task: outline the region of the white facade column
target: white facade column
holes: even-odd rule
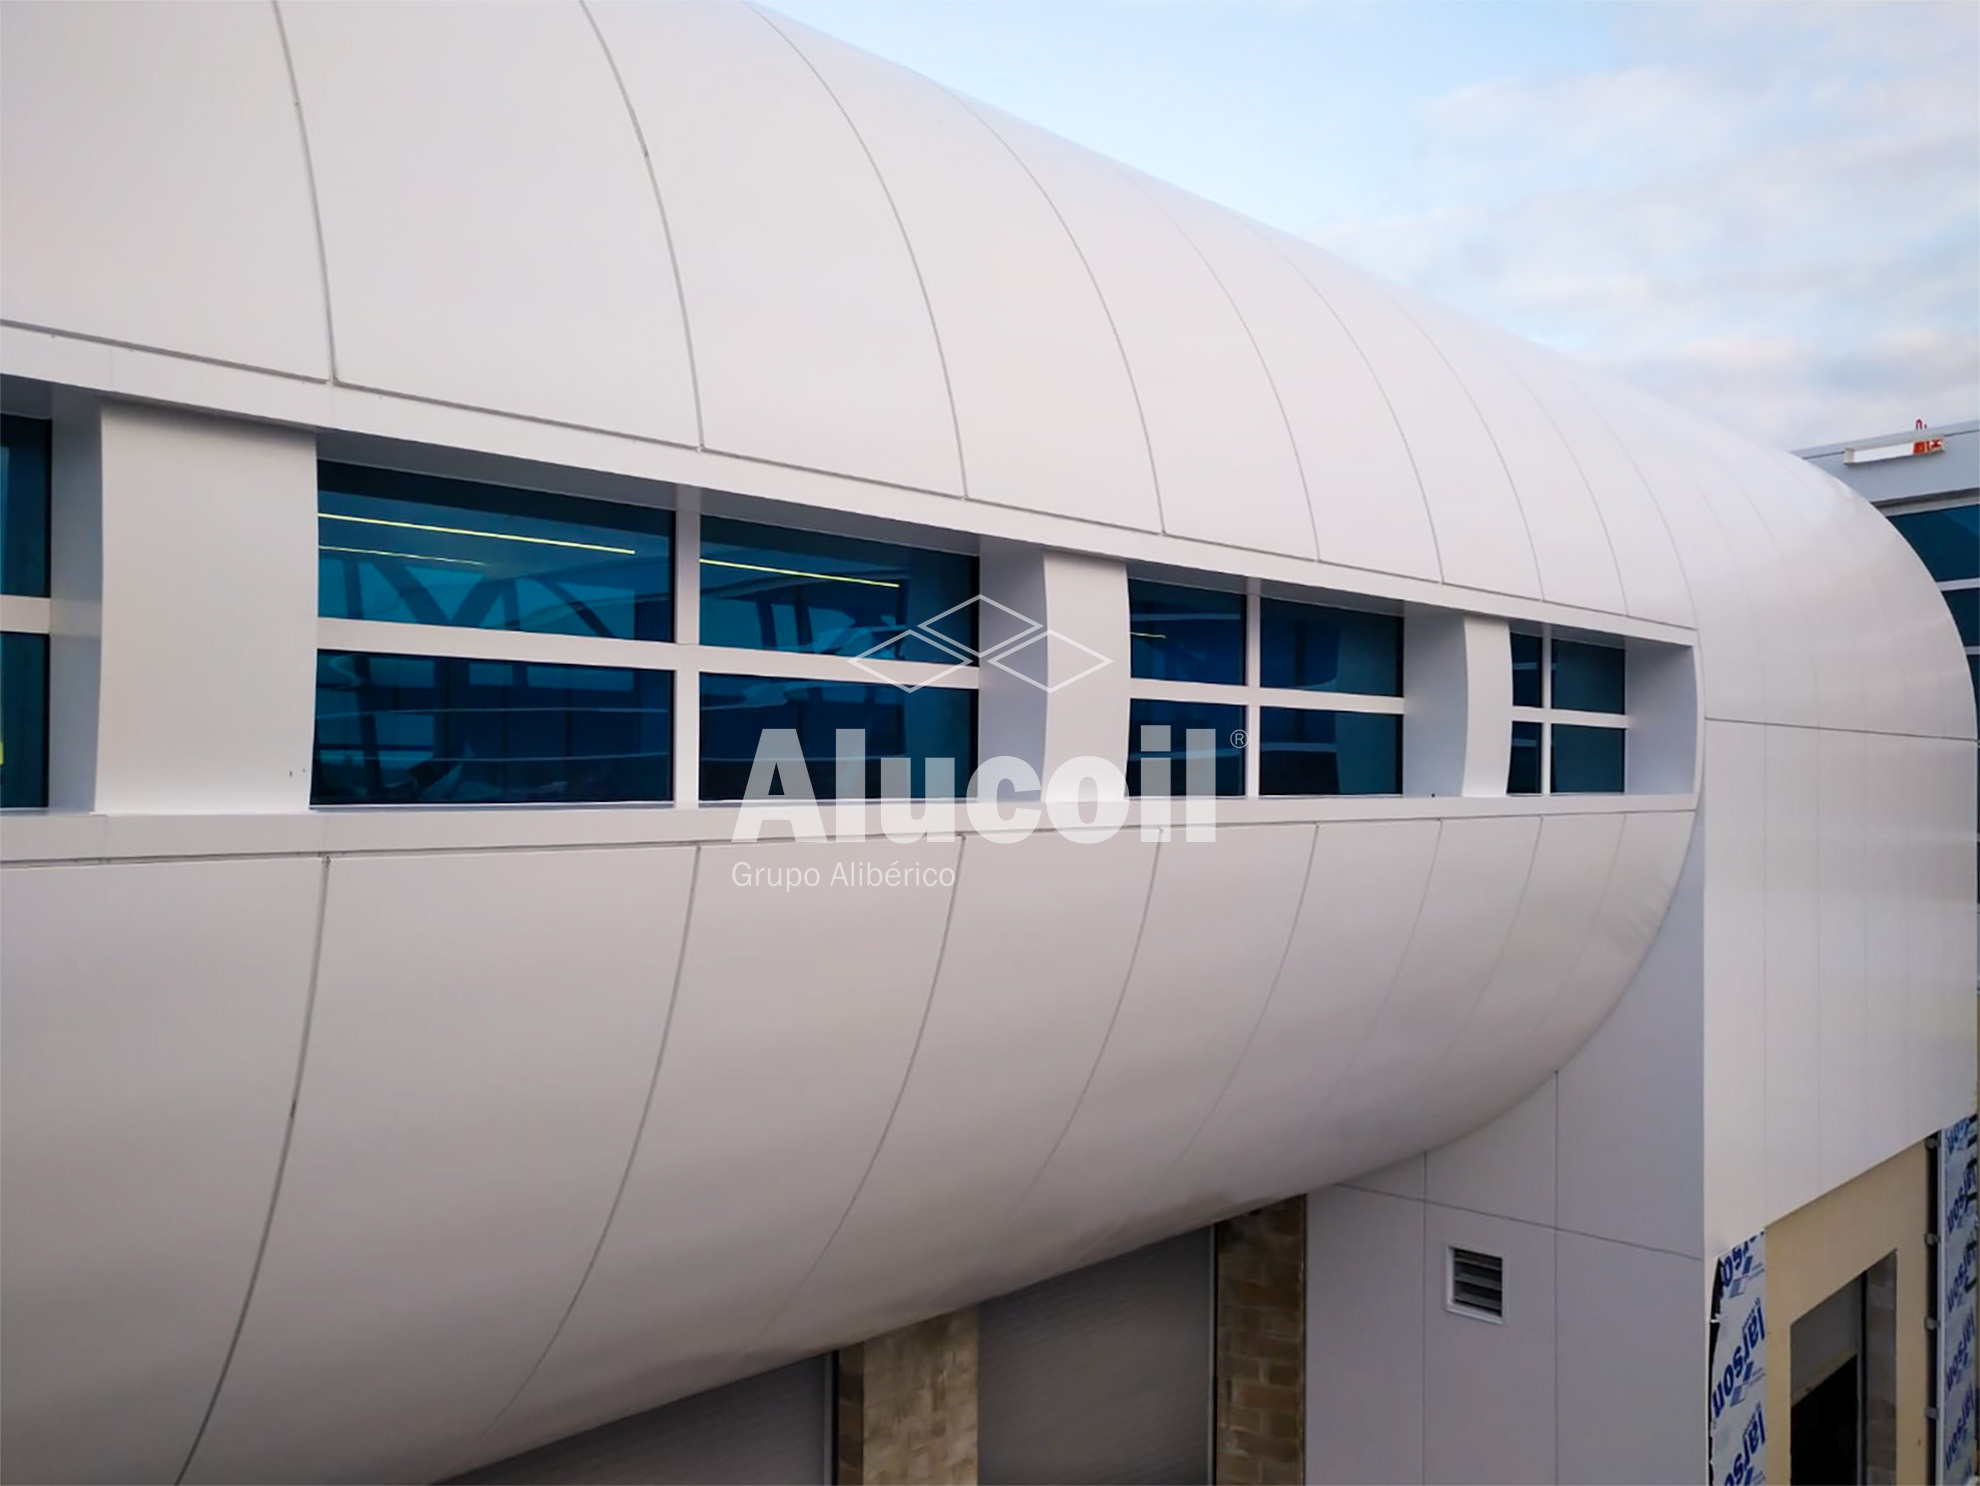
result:
[[[1694,652],[1686,647],[1633,639],[1625,647],[1625,694],[1630,726],[1625,756],[1626,788],[1629,793],[1690,793],[1696,786],[1696,762],[1701,721],[1698,707]]]
[[[1404,794],[1411,795],[1502,797],[1506,792],[1511,747],[1512,691],[1509,629],[1505,620],[1411,607],[1405,625]]]
[[[309,808],[317,618],[315,445],[310,433],[137,405],[79,399],[59,401],[55,411],[51,548],[50,801],[52,808],[110,813],[270,813]]]
[[[701,490],[683,485],[678,490],[674,532],[675,554],[674,637],[682,658],[675,671],[673,702],[673,800],[677,808],[691,808],[699,804],[699,717],[700,669],[690,658],[699,654]]]
[[[1098,756],[1125,770],[1128,739],[1129,643],[1126,568],[1121,561],[1000,541],[986,542],[979,561],[983,596],[1023,617],[1023,622],[989,603],[981,608],[978,644],[986,652],[1027,630],[1027,621],[1040,627],[981,668],[978,734],[980,760],[1007,754],[1025,760],[1047,784],[1059,765],[1076,756]]]

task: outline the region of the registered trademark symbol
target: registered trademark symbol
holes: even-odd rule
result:
[[[1234,729],[1230,735],[1230,742],[1233,747],[1239,749],[1244,748],[1248,740],[1247,734],[1244,729]]]

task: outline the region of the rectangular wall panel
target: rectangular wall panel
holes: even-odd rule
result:
[[[1207,1482],[1211,1436],[1214,1293],[1212,1229],[1201,1229],[987,1302],[979,1312],[979,1480],[984,1483],[1061,1482]]]

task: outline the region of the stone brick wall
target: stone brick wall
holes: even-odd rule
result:
[[[973,1308],[939,1316],[839,1351],[836,1389],[837,1481],[843,1486],[973,1486],[977,1479],[977,1314]]]
[[[1306,1230],[1306,1200],[1301,1195],[1218,1224],[1216,1235],[1215,1410],[1215,1480],[1222,1486],[1273,1486],[1304,1481]]]

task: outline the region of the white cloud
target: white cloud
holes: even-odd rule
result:
[[[1350,259],[1527,336],[1566,350],[1771,443],[1792,446],[1980,414],[1980,6],[1668,4],[1617,12],[1619,65],[1608,72],[1512,79],[1463,87],[1420,112],[1411,208],[1385,220],[1324,226],[1314,238]]]

